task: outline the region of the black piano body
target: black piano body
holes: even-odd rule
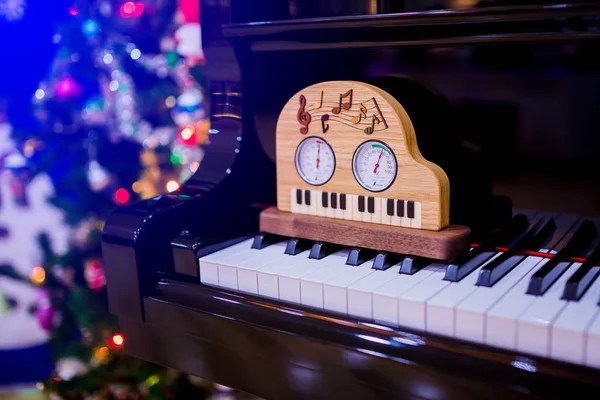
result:
[[[211,139],[199,170],[177,191],[122,207],[107,220],[102,238],[110,309],[119,319],[128,354],[266,398],[425,398],[429,399],[594,397],[600,388],[600,370],[430,334],[378,324],[200,284],[198,258],[258,231],[258,214],[275,202],[274,128],[279,111],[288,98],[305,86],[325,80],[359,80],[376,83],[397,97],[411,115],[424,156],[442,165],[451,176],[453,220],[471,225],[476,241],[507,218],[507,205],[497,194],[509,196],[517,207],[594,215],[598,212],[597,157],[600,153],[597,90],[600,85],[600,66],[596,58],[600,36],[600,3],[507,6],[427,11],[410,2],[371,2],[363,1],[335,2],[337,8],[318,7],[316,2],[227,1],[201,1],[203,44],[207,59],[206,73],[210,84]]]

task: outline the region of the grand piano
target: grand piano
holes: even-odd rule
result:
[[[598,398],[600,383],[600,190],[597,161],[600,154],[600,62],[600,3],[437,1],[341,1],[201,0],[202,34],[210,96],[211,134],[200,169],[178,190],[118,208],[104,225],[103,246],[110,311],[119,318],[126,353],[265,398],[397,398],[450,399],[497,398]],[[454,259],[441,261],[399,254],[379,254],[371,249],[337,247],[260,233],[259,212],[276,205],[275,130],[278,115],[286,101],[302,88],[326,80],[355,80],[374,84],[388,91],[405,107],[415,127],[423,156],[445,168],[451,183],[451,222],[471,227],[472,248]],[[388,258],[384,268],[372,268],[380,255]],[[315,257],[308,257],[315,245],[324,250]],[[290,244],[298,245],[296,253],[285,254]]]

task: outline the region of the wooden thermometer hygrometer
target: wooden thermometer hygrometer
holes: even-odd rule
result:
[[[469,228],[461,226],[449,225],[449,179],[439,166],[424,159],[420,153],[414,129],[409,117],[398,101],[381,89],[365,83],[350,81],[330,81],[309,86],[292,97],[283,108],[278,120],[276,131],[277,209],[268,209],[261,214],[261,230],[282,235],[358,247],[416,255],[439,259],[449,259],[468,246]]]

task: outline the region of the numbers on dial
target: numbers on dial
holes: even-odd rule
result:
[[[391,186],[395,179],[397,174],[397,161],[395,156],[391,149],[383,142],[374,140],[370,140],[363,143],[357,148],[353,156],[352,167],[354,176],[358,183],[364,188],[373,192],[380,192],[385,190]]]
[[[298,146],[295,157],[295,162],[297,171],[302,179],[309,184],[317,186],[322,185],[330,180],[334,173],[336,164],[335,155],[332,148],[326,141],[321,138],[312,136],[303,140]]]

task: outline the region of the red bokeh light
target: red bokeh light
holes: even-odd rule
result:
[[[120,204],[124,204],[128,202],[130,198],[130,194],[127,190],[123,188],[119,188],[115,193],[115,198],[116,202]]]
[[[124,341],[124,339],[122,335],[120,334],[116,334],[112,337],[112,341],[115,345],[119,346],[123,345]]]
[[[121,17],[125,18],[136,17],[140,17],[144,11],[145,5],[141,2],[135,2],[129,1],[122,4],[119,10]]]

